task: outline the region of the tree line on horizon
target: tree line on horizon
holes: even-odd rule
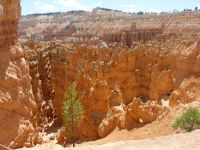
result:
[[[163,12],[165,11],[158,13],[158,12],[142,11],[141,10],[137,12],[126,12],[126,13],[131,14],[141,15],[148,14],[153,14],[151,13],[159,14],[172,13],[193,12],[199,12],[200,10],[198,6],[197,6],[193,9],[184,8],[182,11],[179,11],[175,9],[174,8],[172,12]],[[48,15],[46,16],[54,15],[58,15],[62,13],[62,12],[50,12],[48,13],[36,13],[25,15],[28,16],[33,16]],[[97,7],[92,10],[96,10],[94,9],[98,10],[111,11],[118,12],[122,12],[122,13],[124,12],[125,13],[124,11],[120,10],[113,9],[101,7]],[[83,13],[88,11],[82,10],[71,10],[69,11],[63,12],[63,13],[74,14],[78,14]]]

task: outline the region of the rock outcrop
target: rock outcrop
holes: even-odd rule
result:
[[[173,91],[170,97],[169,98],[169,103],[170,101],[169,105],[172,107],[177,106],[177,105],[183,103],[181,104],[189,103],[193,101],[198,100],[200,99],[200,79],[199,77],[195,77],[193,76],[189,78],[184,80],[181,84],[179,88],[177,90]]]
[[[38,108],[37,113],[38,125],[42,125],[44,130],[49,124],[50,124],[54,122],[55,116],[54,108],[53,107],[52,102],[54,98],[55,94],[54,88],[51,77],[51,73],[50,56],[49,49],[44,47],[43,48],[37,47],[39,48],[35,48],[36,45],[35,45],[31,42],[26,44],[30,45],[28,49],[25,45],[24,48],[25,52],[25,58],[28,63],[30,68],[29,73],[31,77],[31,83],[33,91],[35,101],[36,101]],[[36,49],[38,50],[33,50]]]
[[[117,127],[119,127],[121,129],[125,129],[125,120],[126,110],[126,106],[120,105],[121,106],[117,106],[110,108],[112,109],[109,109],[107,114],[106,117],[107,118],[104,118],[99,126],[98,133],[101,138],[102,138],[106,136],[111,132]]]
[[[38,60],[35,60],[36,52],[30,52],[28,58],[30,58],[30,62],[27,63],[27,57],[25,61],[24,52],[24,48],[23,50],[20,44],[16,44],[17,36],[17,27],[19,18],[21,13],[20,0],[1,0],[0,5],[2,10],[0,16],[0,32],[1,36],[0,41],[0,118],[1,122],[0,129],[0,143],[4,145],[8,146],[12,148],[26,147],[30,147],[42,142],[40,132],[44,130],[52,120],[54,117],[52,102],[54,96],[54,92],[53,87],[50,76],[50,63],[48,67],[49,57],[46,51],[42,52],[42,53]],[[37,66],[39,60],[40,66]]]
[[[162,107],[154,102],[143,103],[141,99],[137,98],[134,98],[132,102],[127,106],[123,105],[113,107],[110,109],[109,110],[106,116],[106,118],[104,118],[99,126],[98,132],[100,137],[102,138],[106,136],[110,133],[117,127],[120,129],[126,129],[131,130],[131,129],[143,126],[148,123],[150,123],[157,119],[157,118],[162,112]]]
[[[34,100],[29,73],[29,69],[27,64],[24,58],[24,54],[22,49],[20,45],[14,45],[17,38],[17,28],[18,20],[20,16],[20,0],[1,0],[0,3],[2,9],[2,13],[0,15],[0,21],[1,23],[0,28],[1,32],[0,47],[0,118],[1,122],[0,129],[0,143],[14,148],[18,147],[27,146],[32,146],[37,143],[39,143],[39,135],[36,127],[32,122],[36,113],[37,109],[37,105]]]

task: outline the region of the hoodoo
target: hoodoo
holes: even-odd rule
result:
[[[196,139],[200,139],[198,131],[185,134],[184,129],[196,130],[200,128],[200,31],[199,20],[200,14],[198,8],[193,11],[187,10],[177,13],[156,13],[146,12],[130,13],[98,7],[91,12],[85,11],[75,11],[27,15],[21,16],[20,0],[0,0],[0,144],[14,149],[28,148],[39,149],[65,149],[64,146],[78,145],[82,149],[95,149],[100,144],[111,142],[111,144],[101,146],[106,149],[115,149],[112,142],[125,141],[129,149],[146,146],[146,142],[165,150],[167,145],[171,149],[170,144],[152,144],[152,142],[165,140],[176,148],[181,149],[185,146],[181,142],[185,139],[189,140],[186,145],[193,149],[197,144]],[[30,4],[43,7],[66,7],[66,0],[55,1],[54,3],[41,0]],[[147,140],[139,141],[143,139],[156,137],[155,141]],[[196,138],[186,139],[186,135]],[[184,134],[175,135],[178,131]],[[159,136],[170,136],[166,139]],[[125,140],[140,140],[129,142]],[[78,0],[73,3],[79,4]]]

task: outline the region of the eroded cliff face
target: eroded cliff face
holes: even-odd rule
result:
[[[165,42],[152,41],[145,44],[138,44],[133,48],[128,48],[120,44],[107,46],[104,44],[97,46],[88,46],[84,45],[71,47],[54,43],[49,44],[50,54],[51,76],[55,90],[55,97],[53,104],[56,110],[58,121],[62,124],[62,106],[64,93],[73,81],[77,81],[78,85],[77,89],[82,97],[82,102],[85,107],[85,117],[79,126],[79,138],[83,140],[93,140],[108,135],[114,128],[118,127],[121,129],[130,129],[142,126],[155,120],[163,111],[163,106],[175,106],[181,103],[187,103],[199,99],[199,90],[200,60],[200,42],[195,38],[173,37]],[[57,141],[63,144],[64,139],[62,132]]]
[[[24,57],[24,52],[21,45],[16,44],[17,36],[17,28],[18,20],[20,16],[21,12],[20,4],[20,0],[0,0],[0,32],[1,36],[0,41],[0,118],[1,122],[0,129],[0,143],[9,147],[14,148],[22,147],[24,146],[29,147],[42,142],[40,138],[39,132],[42,131],[43,127],[41,124],[40,119],[46,117],[38,113],[40,109],[39,101],[42,101],[41,97],[39,97],[39,92],[36,97],[35,90],[36,90],[34,86],[32,86],[32,80],[29,74],[29,66],[26,61]],[[39,86],[36,87],[39,88]]]
[[[25,51],[24,54],[25,54],[25,58],[28,63],[29,67],[30,68],[29,73],[31,77],[31,83],[33,91],[34,98],[37,104],[38,108],[37,113],[38,125],[42,125],[44,131],[50,124],[54,122],[55,116],[55,112],[52,104],[53,98],[54,100],[55,93],[51,77],[50,53],[49,51],[50,51],[49,47],[35,47],[35,45],[31,42],[27,44],[30,47],[23,47]]]
[[[34,100],[30,82],[29,70],[25,60],[23,56],[23,51],[20,45],[14,45],[17,37],[17,25],[20,14],[20,0],[1,0],[0,3],[1,7],[1,11],[0,20],[1,24],[0,57],[0,118],[1,122],[0,129],[0,143],[12,147],[16,147],[26,145],[31,145],[35,142],[37,135],[34,134],[35,130],[30,120],[36,112],[37,106]]]
[[[29,69],[23,56],[23,52],[21,46],[13,46],[10,50],[12,60],[9,60],[8,65],[6,69],[5,75],[0,79],[0,113],[0,117],[1,121],[0,132],[1,132],[0,141],[1,143],[11,147],[31,146],[37,143],[38,134],[34,125],[32,122],[37,111],[37,104],[35,103],[31,86],[29,73]],[[16,57],[15,59],[12,58]]]

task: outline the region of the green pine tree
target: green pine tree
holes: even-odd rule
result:
[[[31,34],[31,37],[30,37],[32,41],[36,41],[38,38],[36,34]]]
[[[81,102],[80,101],[80,97],[79,99],[78,93],[76,89],[76,85],[74,82],[68,89],[68,90],[65,95],[65,99],[63,105],[63,124],[65,128],[66,132],[71,139],[72,139],[73,147],[75,147],[75,141],[77,137],[77,129],[78,123],[82,118],[83,120],[84,114],[84,108]]]
[[[200,113],[197,108],[192,108],[192,107],[190,108],[178,118],[176,120],[173,124],[172,127],[175,129],[180,128],[186,130],[188,132],[190,132],[194,130],[195,129],[200,129]]]

